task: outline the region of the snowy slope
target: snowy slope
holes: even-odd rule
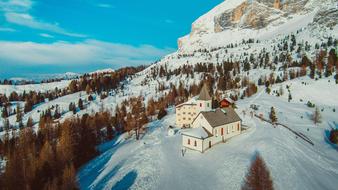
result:
[[[297,1],[291,1],[290,9],[286,8],[281,10],[276,9],[270,4],[273,4],[274,0],[259,0],[255,1],[235,0],[225,0],[225,1],[195,21],[192,25],[191,33],[183,37],[178,40],[179,48],[180,52],[188,53],[198,49],[209,49],[226,45],[227,44],[239,42],[243,39],[253,38],[261,40],[266,40],[285,35],[298,30],[305,27],[313,22],[313,19],[319,11],[323,11],[331,9],[337,9],[335,0],[318,0],[316,1],[300,0],[301,5],[297,5]],[[261,28],[256,28],[250,25],[244,26],[240,23],[247,20],[251,16],[259,16],[259,13],[266,10],[271,10],[261,16],[268,22]],[[217,20],[221,15],[229,12],[229,16],[233,19],[223,18],[223,24],[229,26],[219,32],[217,28]],[[233,21],[236,14],[238,14],[239,21]],[[296,10],[292,10],[292,6],[296,7],[299,6]],[[335,35],[337,38],[337,33]]]
[[[241,115],[244,123],[250,128],[239,136],[235,137],[224,144],[217,145],[203,154],[188,150],[185,156],[181,156],[181,134],[170,137],[166,136],[166,128],[170,125],[175,125],[175,116],[171,108],[170,114],[162,120],[153,122],[149,124],[151,130],[139,141],[132,139],[124,140],[124,136],[107,144],[103,145],[103,153],[83,167],[78,174],[81,189],[212,189],[239,189],[242,183],[251,159],[257,150],[265,160],[271,172],[276,189],[335,189],[338,185],[338,164],[337,149],[326,141],[326,130],[332,127],[338,127],[338,117],[337,112],[332,112],[333,108],[338,108],[338,101],[333,101],[335,96],[338,92],[338,88],[324,79],[317,81],[312,81],[305,77],[294,81],[283,83],[284,89],[287,84],[291,86],[291,92],[295,98],[290,104],[285,97],[278,97],[266,94],[263,88],[253,97],[237,102],[239,114],[243,110],[249,112],[251,103],[261,105],[256,114],[262,113],[266,118],[272,105],[276,108],[279,121],[286,124],[291,128],[306,135],[314,142],[313,146],[302,140],[284,128],[280,127],[274,128],[270,125],[257,119]],[[308,116],[313,112],[313,108],[308,108],[304,102],[300,102],[298,98],[308,99],[316,103],[321,108],[325,108],[322,114],[324,122],[318,126],[314,126]],[[308,96],[315,90],[329,93],[323,93],[319,96]],[[306,86],[300,82],[307,82]],[[279,89],[279,85],[274,87]]]
[[[337,189],[338,161],[336,147],[327,143],[325,136],[325,130],[331,127],[337,127],[338,115],[332,109],[338,109],[338,102],[335,96],[338,92],[333,77],[322,79],[315,81],[305,77],[282,83],[285,93],[282,97],[265,94],[264,89],[259,89],[259,93],[248,99],[240,100],[238,104],[238,114],[243,110],[249,110],[251,104],[261,104],[258,114],[262,113],[266,117],[271,106],[275,106],[279,120],[292,128],[305,134],[315,143],[314,147],[296,137],[284,128],[272,128],[269,124],[241,115],[244,122],[249,128],[245,133],[232,139],[225,144],[221,144],[203,154],[192,151],[188,151],[185,157],[181,157],[181,137],[178,133],[175,137],[166,137],[166,126],[174,125],[175,117],[173,111],[163,120],[150,123],[150,131],[139,141],[121,136],[117,139],[100,146],[102,154],[84,166],[78,174],[81,189],[150,189],[239,189],[251,159],[256,151],[260,152],[267,163],[273,177],[276,189]],[[194,65],[198,63],[221,63],[227,60],[242,61],[250,54],[254,54],[255,58],[263,51],[270,54],[272,58],[280,53],[273,50],[275,46],[291,34],[295,35],[298,43],[304,43],[308,41],[311,47],[309,51],[302,50],[301,54],[305,54],[313,60],[318,52],[314,47],[316,43],[326,42],[329,36],[338,38],[338,26],[329,27],[313,22],[318,12],[336,7],[334,1],[324,0],[308,0],[304,10],[285,16],[283,11],[272,10],[273,14],[270,19],[281,18],[277,21],[273,21],[263,28],[258,29],[233,26],[226,30],[215,32],[215,18],[224,12],[231,11],[244,2],[244,0],[227,0],[193,23],[191,34],[180,39],[179,43],[180,49],[176,52],[165,57],[157,63],[144,70],[125,82],[123,91],[113,91],[114,95],[102,100],[94,95],[96,99],[92,102],[86,102],[86,110],[78,111],[77,115],[99,111],[102,107],[114,113],[114,108],[124,100],[134,96],[143,96],[146,102],[151,97],[155,99],[164,95],[167,91],[157,92],[158,84],[164,84],[167,88],[172,83],[178,86],[181,80],[187,89],[192,83],[199,84],[203,74],[194,74],[194,78],[183,75],[173,76],[168,80],[164,77],[149,78],[153,67],[167,66],[170,71],[185,65]],[[77,102],[79,98],[87,99],[88,95],[84,92],[80,92],[38,105],[30,112],[24,116],[24,124],[30,115],[36,123],[39,118],[40,112],[58,104],[63,114],[61,121],[74,115],[67,110],[70,102]],[[0,93],[8,94],[13,91],[21,93],[25,90],[46,91],[57,87],[61,89],[67,86],[70,81],[66,81],[37,85],[11,86],[0,86]],[[266,76],[272,73],[279,75],[282,71],[259,68],[239,73],[239,77],[248,76],[254,83],[262,76]],[[323,123],[315,127],[309,119],[313,110],[305,105],[307,101],[313,102],[323,110]],[[291,86],[293,101],[288,103],[286,85]],[[240,43],[243,39],[247,40],[252,37],[256,42],[249,44]],[[292,59],[299,60],[301,55],[294,52],[290,52]],[[224,48],[232,42],[238,45],[231,48]],[[11,124],[15,124],[15,115],[9,118]],[[278,90],[281,84],[273,86],[273,90]],[[197,49],[207,49],[208,52],[198,52]],[[277,68],[283,64],[278,62]],[[0,125],[4,121],[0,117]],[[221,48],[212,51],[212,48]],[[301,84],[306,81],[307,85]],[[146,81],[146,85],[141,85]]]
[[[19,94],[23,93],[23,91],[26,91],[26,93],[30,91],[41,92],[45,92],[51,90],[55,90],[55,88],[62,89],[66,88],[70,82],[70,80],[61,80],[63,81],[48,83],[37,84],[19,85],[0,85],[0,94],[6,94],[6,96],[8,96],[14,91],[18,93]]]

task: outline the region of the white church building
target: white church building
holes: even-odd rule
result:
[[[176,124],[180,127],[190,128],[182,131],[182,146],[186,148],[196,150],[202,152],[221,142],[224,142],[228,139],[241,133],[241,120],[240,118],[233,108],[230,107],[213,109],[211,103],[212,100],[206,85],[204,85],[200,93],[199,97],[189,101],[191,102],[181,104],[176,107]]]

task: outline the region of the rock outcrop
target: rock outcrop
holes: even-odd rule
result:
[[[320,9],[326,10],[326,8],[335,4],[334,0],[226,0],[206,14],[202,16],[192,24],[192,29],[190,34],[179,39],[178,42],[179,49],[192,49],[214,46],[217,41],[211,42],[215,37],[211,35],[216,35],[217,37],[224,36],[228,39],[232,35],[231,31],[241,31],[245,37],[252,35],[244,34],[246,30],[252,30],[252,32],[257,32],[262,29],[266,29],[280,26],[292,20],[309,14],[312,18],[317,11],[319,18],[315,18],[317,23],[327,23],[327,26],[333,26],[337,23],[335,18],[337,9],[333,9],[328,12]],[[304,20],[309,23],[313,21],[309,18]],[[326,13],[328,18],[325,17]]]

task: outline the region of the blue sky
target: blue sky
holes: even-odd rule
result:
[[[193,21],[222,1],[222,0],[129,0],[29,0],[0,0],[0,78],[17,77],[38,74],[73,72],[87,72],[108,67],[115,68],[132,65],[148,64],[175,50],[178,38],[189,33]]]

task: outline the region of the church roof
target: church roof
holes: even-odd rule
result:
[[[206,84],[205,82],[200,92],[198,100],[199,98],[199,100],[203,100],[207,101],[205,100],[210,100],[212,99],[209,93],[209,90]]]
[[[240,117],[238,115],[234,110],[233,108],[227,107],[229,108],[217,109],[213,111],[203,112],[201,112],[201,113],[212,127],[216,127],[227,124],[239,121],[241,121]]]
[[[205,139],[210,137],[213,135],[210,132],[203,127],[198,127],[196,128],[192,128],[187,130],[183,132],[182,131],[182,135],[183,135],[196,138],[201,139]]]

